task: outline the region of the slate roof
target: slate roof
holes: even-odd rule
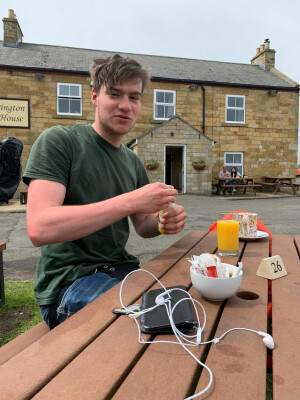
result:
[[[132,57],[142,64],[149,67],[153,80],[164,80],[188,82],[197,82],[224,85],[260,87],[290,89],[299,90],[299,87],[291,84],[268,70],[264,70],[257,65],[222,62],[170,57],[148,55],[125,53],[119,52],[120,55]],[[21,43],[15,48],[3,46],[3,41],[0,41],[0,68],[20,68],[43,71],[58,71],[88,74],[90,64],[94,58],[110,56],[116,52],[46,45],[25,43]]]

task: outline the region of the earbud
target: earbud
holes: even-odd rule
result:
[[[263,341],[266,346],[270,349],[273,350],[275,346],[274,341],[271,335],[267,333],[259,331],[257,333],[261,336],[263,337]]]
[[[170,299],[170,298],[169,294],[171,290],[167,290],[157,296],[155,299],[155,303],[158,305],[164,304],[166,301],[166,300]],[[166,295],[168,295],[168,298],[166,299],[163,297]]]

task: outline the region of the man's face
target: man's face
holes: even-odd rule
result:
[[[108,89],[105,85],[101,86],[98,96],[93,89],[92,94],[92,101],[96,108],[94,128],[101,136],[113,144],[120,143],[124,134],[128,133],[134,125],[141,109],[142,87],[142,81],[139,79],[135,79],[127,82],[121,85],[117,83],[112,89]]]
[[[223,172],[226,173],[227,171],[227,167],[223,167]]]

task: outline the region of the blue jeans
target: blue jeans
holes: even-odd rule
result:
[[[98,272],[91,275],[77,279],[73,284],[62,289],[59,294],[59,299],[57,305],[57,319],[60,324],[62,322],[88,304],[110,289],[114,286],[119,283],[119,279],[111,277],[105,273],[101,272]],[[45,322],[49,325],[49,305],[41,305],[40,308],[41,313]]]

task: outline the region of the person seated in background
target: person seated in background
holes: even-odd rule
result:
[[[225,178],[230,177],[230,175],[229,171],[228,171],[226,166],[223,166],[221,171],[219,172],[218,177],[219,179],[223,179],[225,180],[224,183],[227,184],[230,182]],[[223,195],[223,193],[224,192],[220,191],[220,195]]]
[[[230,177],[230,175],[229,171],[228,171],[226,166],[223,166],[221,171],[219,172],[218,177],[220,179],[225,179],[226,177]]]
[[[243,182],[241,174],[236,170],[236,167],[232,167],[231,172],[230,174],[231,178],[236,178],[236,180],[232,180],[231,183],[234,184],[242,184]],[[232,195],[236,190],[235,188],[232,188],[232,193],[231,191]]]

